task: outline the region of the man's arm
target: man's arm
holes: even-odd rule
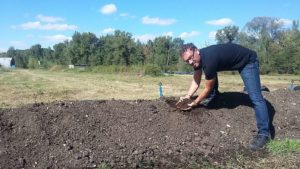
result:
[[[202,73],[202,70],[196,70],[194,73],[192,82],[189,89],[187,94],[186,97],[187,95],[189,99],[195,92],[196,92],[200,85]]]
[[[210,80],[206,80],[205,83],[205,87],[198,97],[196,99],[194,102],[194,105],[197,105],[198,104],[207,97],[212,90],[213,90],[216,79],[216,77]]]

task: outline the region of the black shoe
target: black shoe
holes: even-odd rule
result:
[[[250,149],[254,151],[265,148],[266,145],[269,141],[269,137],[264,135],[258,135],[254,137],[249,146],[249,150]]]

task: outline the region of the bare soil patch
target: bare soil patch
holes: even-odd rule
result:
[[[156,100],[134,100],[130,101],[116,100],[59,101],[51,103],[37,103],[13,109],[0,109],[0,168],[97,168],[104,163],[111,168],[193,168],[196,164],[201,166],[208,165],[222,166],[225,162],[236,159],[236,156],[241,154],[253,160],[269,155],[265,151],[250,153],[246,148],[252,136],[256,134],[256,127],[253,109],[247,94],[236,92],[225,92],[220,95],[215,102],[208,107],[199,107],[187,112],[177,110],[175,104],[179,98],[164,98]],[[273,123],[276,130],[276,138],[300,138],[300,92],[281,89],[275,91],[262,93],[267,101],[270,113],[274,115]]]

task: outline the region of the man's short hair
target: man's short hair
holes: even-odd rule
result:
[[[192,43],[188,43],[186,44],[181,45],[180,52],[180,56],[183,56],[181,55],[189,49],[194,50],[198,48]]]

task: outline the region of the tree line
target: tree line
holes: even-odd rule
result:
[[[185,42],[180,38],[174,38],[167,36],[161,36],[149,41],[145,44],[134,40],[131,33],[119,30],[116,30],[113,34],[97,37],[94,33],[86,32],[81,33],[77,32],[74,33],[71,40],[56,44],[51,48],[42,48],[40,44],[33,45],[30,49],[20,50],[10,47],[8,51],[0,56],[13,57],[17,67],[24,68],[40,68],[38,67],[48,68],[54,65],[67,65],[71,64],[75,65],[102,66],[116,65],[119,66],[148,65],[155,65],[163,71],[191,71],[190,67],[186,66],[179,58],[179,48]],[[244,26],[240,32],[238,26],[228,26],[217,31],[215,38],[218,43],[237,43],[256,51],[258,54],[260,61],[262,73],[279,73],[300,74],[300,42],[299,21],[293,21],[292,26],[287,27],[281,19],[269,17],[255,17]]]

